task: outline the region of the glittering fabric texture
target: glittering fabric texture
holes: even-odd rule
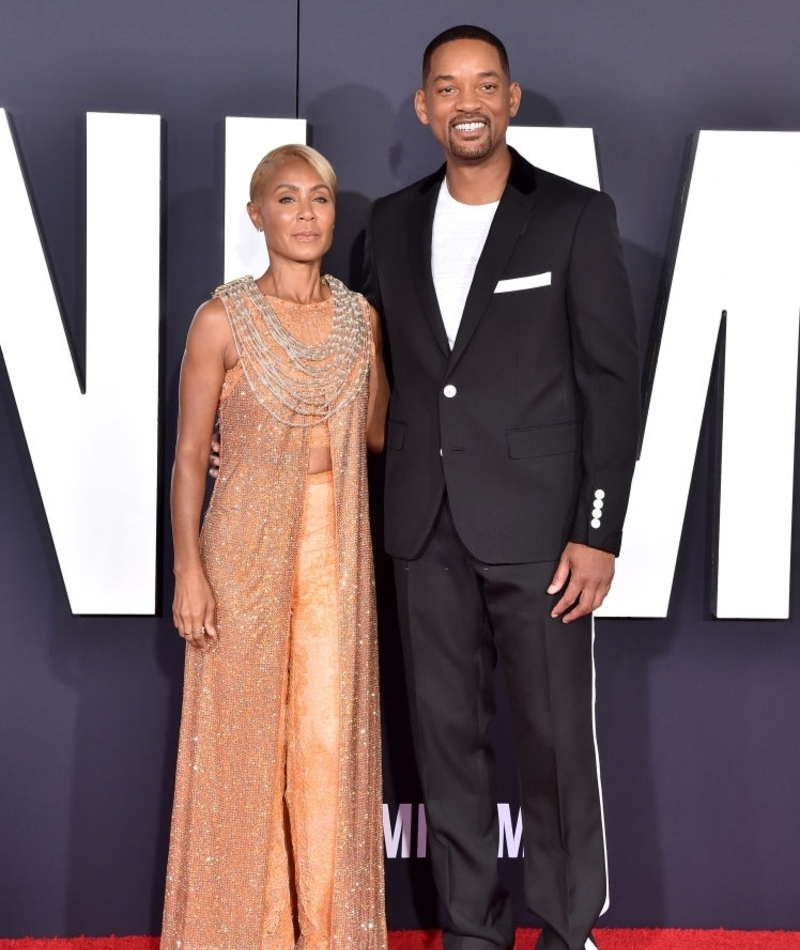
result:
[[[328,948],[385,949],[377,644],[367,497],[365,435],[371,341],[364,299],[349,294],[362,329],[350,328],[344,346],[327,347],[337,319],[334,301],[304,307],[268,298],[268,303],[289,335],[295,374],[306,360],[313,371],[312,398],[289,409],[281,396],[277,414],[270,411],[271,388],[246,372],[250,340],[260,336],[250,369],[268,352],[286,359],[264,313],[265,299],[250,278],[219,287],[241,358],[226,377],[220,399],[221,467],[200,537],[203,563],[217,601],[218,645],[207,655],[187,647],[183,707],[162,936],[163,950],[322,950]],[[311,432],[317,445],[327,431],[333,462],[332,475],[306,475]],[[332,402],[315,398],[324,390],[326,361],[330,367]],[[332,639],[336,647],[328,657],[314,638]],[[344,353],[350,367],[343,387],[341,366],[333,365]],[[244,316],[249,323],[248,333],[236,333]],[[335,590],[323,581],[333,567]],[[307,678],[325,674],[315,685]]]

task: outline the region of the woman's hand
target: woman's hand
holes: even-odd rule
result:
[[[217,644],[216,607],[214,596],[202,570],[199,568],[186,576],[176,577],[175,591],[173,605],[173,621],[180,635],[191,645],[202,652],[207,652]]]
[[[180,634],[194,647],[203,652],[216,643],[215,601],[201,564],[199,548],[199,523],[205,490],[208,453],[225,373],[238,359],[226,314],[221,301],[216,298],[199,307],[192,324],[181,369],[178,432],[171,492],[171,509],[173,533],[175,586],[173,620]]]

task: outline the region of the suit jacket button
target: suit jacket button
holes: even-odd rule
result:
[[[457,389],[453,384],[449,384],[444,387],[443,392],[444,396],[448,398],[453,398],[457,393]]]

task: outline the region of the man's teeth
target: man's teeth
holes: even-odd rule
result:
[[[455,125],[456,129],[460,131],[474,131],[483,128],[485,123],[481,122],[471,122]]]

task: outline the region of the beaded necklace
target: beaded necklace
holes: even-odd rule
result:
[[[362,389],[369,367],[369,330],[358,296],[336,278],[327,275],[321,279],[330,288],[333,301],[333,316],[330,334],[320,343],[306,344],[293,337],[282,324],[275,311],[251,277],[240,278],[217,289],[216,294],[226,307],[237,351],[248,383],[261,404],[275,418],[290,427],[310,427],[325,421],[353,399]],[[266,331],[266,336],[257,323],[256,314]]]

